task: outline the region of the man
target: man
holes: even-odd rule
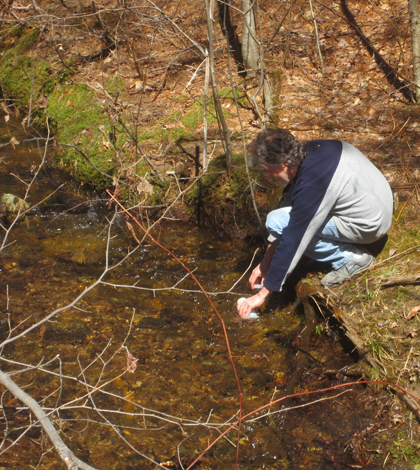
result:
[[[375,259],[364,246],[378,240],[386,234],[392,223],[393,197],[389,185],[382,173],[358,150],[348,143],[332,140],[317,140],[299,144],[287,130],[271,129],[260,133],[250,146],[250,164],[262,170],[266,178],[278,180],[284,189],[280,208],[268,214],[266,224],[269,234],[269,245],[263,260],[253,271],[249,280],[252,289],[255,284],[263,284],[262,290],[237,306],[241,318],[247,318],[252,309],[260,307],[272,291],[281,291],[285,281],[303,255],[318,261],[331,263],[333,270],[320,281],[325,286],[334,286],[373,264]]]

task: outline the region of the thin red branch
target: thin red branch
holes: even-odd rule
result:
[[[235,422],[229,426],[229,428],[217,437],[194,461],[190,464],[186,470],[190,470],[216,443],[230,431],[237,426],[240,426],[240,422],[258,412],[270,407],[287,399],[307,395],[316,394],[351,386],[363,384],[376,384],[390,386],[399,390],[417,400],[420,402],[420,397],[396,384],[388,382],[366,380],[366,381],[351,382],[334,386],[319,390],[300,392],[282,397],[252,411],[241,417]]]
[[[228,353],[228,357],[232,367],[237,385],[239,397],[239,419],[237,423],[238,427],[237,449],[239,449],[239,441],[241,432],[242,414],[242,392],[238,375],[231,351],[228,335],[224,321],[207,292],[193,273],[177,256],[164,246],[157,241],[145,227],[123,206],[109,190],[106,191],[111,198],[121,209],[121,210],[133,220],[155,244],[165,251],[171,256],[186,270],[196,283],[207,299],[219,319],[221,323],[226,343]],[[135,234],[133,229],[130,230],[138,244],[140,243]]]

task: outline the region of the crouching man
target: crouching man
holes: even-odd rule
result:
[[[261,306],[272,291],[281,291],[285,281],[303,255],[318,261],[331,263],[333,269],[320,282],[325,286],[337,285],[374,263],[374,258],[365,246],[378,240],[386,234],[392,223],[393,201],[392,192],[384,176],[361,152],[349,143],[333,140],[317,140],[299,144],[287,130],[271,129],[260,133],[250,145],[250,165],[261,169],[267,179],[276,179],[284,189],[280,208],[269,213],[267,217],[266,226],[269,233],[269,244],[263,260],[253,271],[249,280],[252,289],[255,284],[263,284],[262,290],[237,306],[241,318],[247,318],[253,308]]]

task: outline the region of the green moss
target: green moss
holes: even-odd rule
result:
[[[176,110],[176,111],[172,113],[167,117],[166,118],[166,122],[169,123],[173,123],[179,121],[182,117],[182,113],[180,110]]]
[[[240,90],[236,89],[235,90],[235,94],[233,92],[232,88],[226,88],[218,91],[218,94],[222,102],[230,102],[234,103],[235,99],[235,96],[239,106],[244,107],[250,106],[250,102],[246,94]]]
[[[34,30],[30,30],[23,35],[18,42],[15,48],[16,53],[18,54],[22,54],[29,50],[37,41],[39,37],[40,31],[37,29],[32,29]]]
[[[24,32],[25,32],[26,28],[24,24],[22,23],[6,23],[1,25],[1,38],[2,40],[8,37],[21,37]]]
[[[35,63],[32,59],[21,56],[16,56],[0,64],[0,81],[4,97],[14,98],[19,101],[21,106],[28,107],[32,93],[32,103],[42,94],[47,94],[52,91],[55,85],[55,81],[50,74],[50,68],[46,63],[42,62]]]
[[[55,80],[51,73],[50,67],[44,62],[40,61],[36,61],[23,55],[27,51],[38,41],[39,30],[31,30],[24,34],[14,47],[4,52],[0,60],[0,84],[3,96],[16,99],[22,107],[28,107],[31,99],[33,103],[42,94],[47,94],[51,92],[55,85]]]
[[[60,145],[55,148],[54,158],[80,181],[100,187],[110,185],[110,178],[101,173],[111,174],[114,168],[113,155],[109,137],[110,127],[106,111],[100,104],[93,91],[82,84],[62,85],[75,71],[75,61],[70,62],[57,73],[53,74],[48,64],[23,55],[38,41],[39,31],[35,29],[24,33],[14,47],[4,52],[0,60],[0,84],[3,95],[15,99],[20,106],[28,108],[30,102],[34,103],[42,96],[48,96],[48,104],[45,114],[49,118],[52,130],[56,135]],[[122,91],[123,81],[117,76],[112,78],[109,84],[111,93]],[[33,107],[33,121],[43,124],[45,118],[41,111]],[[65,145],[77,147],[80,151]]]
[[[125,95],[126,93],[126,85],[123,79],[122,80],[118,73],[115,73],[105,81],[105,88],[109,94],[113,96],[120,95]]]
[[[186,203],[191,209],[192,214],[198,206],[202,207],[202,215],[212,217],[217,213],[217,207],[222,212],[227,211],[233,219],[240,213],[246,212],[249,204],[248,180],[246,174],[242,155],[234,155],[233,160],[232,171],[228,173],[226,167],[226,159],[223,155],[211,161],[206,174],[201,179],[201,183],[193,186],[187,193],[185,199]],[[237,227],[240,229],[250,220],[239,217],[236,220]]]
[[[177,110],[157,121],[154,125],[149,127],[139,134],[138,138],[140,142],[158,142],[164,139],[174,142],[184,139],[189,139],[193,138],[197,131],[203,124],[203,98],[195,102],[190,106],[186,108],[184,112]],[[207,101],[207,121],[209,125],[213,125],[217,124],[216,112],[213,98],[209,97]],[[224,105],[233,103],[233,92],[231,88],[219,90],[219,95]],[[236,91],[238,99],[244,104],[247,102],[247,98],[242,92]],[[224,106],[223,111],[226,118],[233,118],[235,114]],[[171,99],[177,102],[185,102],[185,98],[178,96]]]
[[[49,97],[46,113],[60,142],[63,146],[58,146],[54,153],[54,158],[80,181],[99,186],[105,186],[110,185],[110,178],[97,172],[93,165],[103,172],[109,174],[113,172],[114,165],[113,158],[113,149],[108,145],[110,126],[105,109],[101,106],[92,90],[83,84],[59,85]],[[80,149],[89,159],[90,163],[75,149],[64,145],[71,145]]]

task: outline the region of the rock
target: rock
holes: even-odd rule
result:
[[[52,324],[47,326],[43,333],[43,339],[48,341],[49,340],[60,342],[66,342],[83,343],[87,337],[91,332],[89,328],[84,322],[76,320],[72,320],[63,325],[59,324]]]
[[[21,212],[24,212],[30,208],[30,204],[18,197],[12,194],[4,193],[0,201],[0,218],[4,220],[4,222],[8,224],[12,223],[14,219],[18,213],[20,208]]]

